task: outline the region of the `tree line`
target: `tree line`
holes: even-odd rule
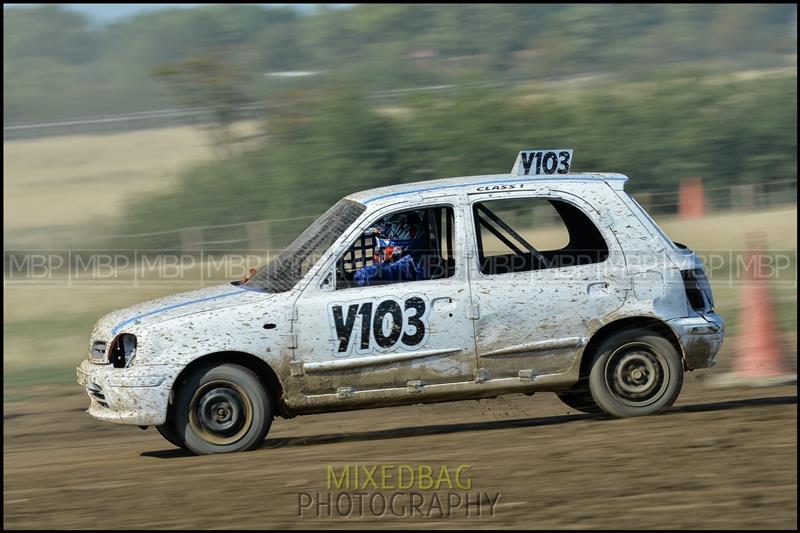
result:
[[[367,188],[453,176],[507,173],[521,148],[574,148],[573,172],[599,171],[624,173],[630,176],[629,191],[675,191],[681,178],[700,175],[709,188],[796,178],[797,152],[796,76],[782,76],[746,81],[722,81],[688,72],[683,78],[631,84],[622,89],[612,81],[585,91],[546,94],[532,100],[519,89],[467,89],[443,96],[417,96],[392,113],[365,105],[363,95],[345,87],[316,98],[309,94],[283,100],[287,103],[274,111],[263,126],[268,135],[259,145],[187,170],[174,190],[132,200],[118,233],[148,232],[189,226],[219,224],[319,214],[344,195]],[[148,239],[148,245],[169,247],[178,245],[178,235],[168,234]],[[281,224],[287,240],[301,230],[306,221]]]
[[[144,13],[104,25],[93,24],[87,17],[57,5],[4,8],[4,109],[6,122],[46,121],[84,116],[147,110],[175,104],[175,97],[153,73],[161,67],[223,51],[243,74],[242,93],[250,100],[261,100],[285,89],[288,82],[263,76],[268,72],[292,70],[324,71],[307,86],[347,81],[365,91],[479,80],[508,81],[560,77],[595,71],[642,77],[687,62],[725,70],[784,64],[787,54],[796,53],[796,5],[536,4],[396,5],[356,5],[346,8],[324,7],[305,13],[290,8],[255,5],[211,5]]]

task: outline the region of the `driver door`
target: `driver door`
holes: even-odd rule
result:
[[[383,209],[363,219],[343,248],[337,251],[334,262],[316,282],[309,284],[296,302],[296,339],[295,360],[303,363],[303,375],[297,377],[305,394],[333,394],[347,391],[423,387],[429,384],[472,381],[475,368],[474,330],[469,315],[470,296],[465,265],[458,251],[465,246],[464,218],[455,197],[441,198],[427,206],[416,203],[414,210],[424,213],[431,243],[421,256],[424,264],[418,279],[359,287],[353,280],[356,270],[372,263],[371,247],[365,244],[365,232],[387,215],[409,210],[408,206],[396,206]]]

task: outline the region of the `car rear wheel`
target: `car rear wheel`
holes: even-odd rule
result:
[[[236,452],[254,449],[263,442],[273,419],[273,412],[269,396],[257,375],[247,368],[233,364],[224,364],[216,366],[201,368],[190,375],[177,392],[175,406],[175,421],[177,431],[184,436],[184,443],[189,450],[199,455]]]
[[[591,393],[587,388],[556,393],[557,395],[562,402],[571,408],[584,413],[597,414],[604,412],[596,403],[593,398]]]
[[[650,330],[636,329],[616,333],[604,341],[596,352],[589,375],[589,386],[593,400],[603,412],[616,417],[629,417],[653,414],[661,411],[672,405],[679,395],[683,381],[683,368],[681,356],[670,341]]]

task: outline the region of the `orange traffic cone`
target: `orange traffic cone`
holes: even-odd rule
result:
[[[679,218],[692,219],[702,218],[705,213],[705,202],[702,178],[697,177],[687,178],[682,180],[679,186]]]
[[[741,311],[739,316],[740,334],[736,341],[734,372],[718,377],[717,384],[725,385],[738,385],[767,386],[792,383],[796,381],[796,374],[788,374],[782,361],[779,343],[779,334],[775,326],[774,311],[767,280],[760,276],[763,255],[759,246],[750,252],[746,264],[746,281],[742,290]]]

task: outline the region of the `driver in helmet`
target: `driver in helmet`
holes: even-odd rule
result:
[[[377,283],[412,281],[421,279],[420,261],[422,253],[429,243],[429,236],[426,225],[418,212],[412,211],[387,216],[366,232],[374,238],[373,251],[373,264],[364,267],[356,271],[353,279],[361,286],[366,286]]]

